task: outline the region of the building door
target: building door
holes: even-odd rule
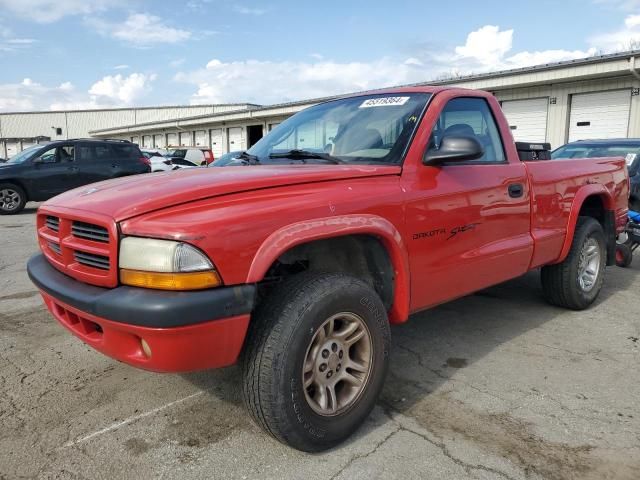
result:
[[[207,140],[207,132],[204,130],[199,130],[195,132],[195,146],[209,146]]]
[[[171,133],[167,134],[167,146],[172,147],[180,146],[179,145],[178,134],[176,133]]]
[[[548,97],[524,100],[504,101],[502,104],[502,109],[509,123],[511,131],[515,141],[536,142],[542,143],[546,141],[547,122],[548,112]]]
[[[152,148],[153,144],[152,146],[153,137],[150,135],[145,135],[143,136],[142,137],[142,144],[143,148]]]
[[[211,148],[214,155],[216,159],[223,155],[223,146],[222,129],[210,129],[210,136]]]
[[[242,140],[242,127],[233,127],[228,129],[228,152],[235,151],[243,149]]]
[[[192,132],[180,132],[179,136],[180,142],[180,146],[192,146],[193,141],[192,138]]]
[[[571,95],[571,104],[569,134],[569,141],[586,139],[626,138],[628,133],[631,99],[631,93],[630,89]]]
[[[165,135],[163,134],[158,134],[154,135],[154,144],[155,148],[161,149],[165,148],[166,143],[165,142]]]

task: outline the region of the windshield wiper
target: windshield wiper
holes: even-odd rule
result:
[[[234,158],[243,160],[243,164],[248,165],[255,165],[260,163],[259,158],[255,155],[250,154],[245,151]]]
[[[315,152],[299,149],[294,149],[287,152],[279,153],[271,153],[268,158],[287,158],[304,161],[306,159],[315,159],[324,160],[330,163],[335,164],[344,164],[345,162],[338,158],[332,156],[326,153],[321,153]]]

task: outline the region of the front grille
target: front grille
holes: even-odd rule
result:
[[[107,229],[100,226],[82,222],[74,221],[72,225],[72,234],[76,237],[90,240],[98,242],[107,243],[109,242],[109,233]]]
[[[59,245],[53,242],[49,242],[49,248],[53,251],[58,255],[61,255],[61,249]]]
[[[105,256],[87,253],[88,252],[74,251],[74,257],[77,262],[83,265],[103,270],[110,270],[110,262],[109,257]]]
[[[57,232],[59,232],[59,218],[57,217],[51,216],[47,216],[45,222],[46,226],[51,230]]]
[[[113,288],[118,285],[117,259],[118,237],[115,226],[112,220],[105,221],[88,212],[83,212],[80,217],[73,214],[61,213],[56,210],[42,207],[37,219],[39,242],[41,250],[51,264],[60,271],[77,280],[88,284],[102,287]]]

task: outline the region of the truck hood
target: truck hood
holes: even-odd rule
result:
[[[118,222],[163,208],[229,194],[251,191],[261,189],[306,183],[339,180],[385,175],[398,175],[401,171],[401,166],[343,165],[310,165],[242,166],[236,167],[184,169],[175,171],[132,176],[92,184],[66,192],[47,201],[44,205],[87,211],[111,217]]]

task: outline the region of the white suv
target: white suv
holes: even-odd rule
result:
[[[174,167],[181,168],[187,168],[203,166],[207,166],[214,161],[214,156],[210,148],[194,147],[177,147],[170,150],[166,155],[166,157],[171,159]]]

